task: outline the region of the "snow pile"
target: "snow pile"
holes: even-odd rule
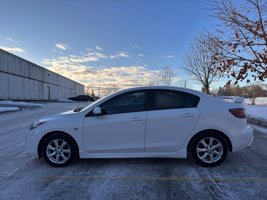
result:
[[[8,112],[13,111],[17,111],[21,109],[17,107],[0,107],[0,113]]]
[[[267,97],[258,97],[256,98],[255,99],[255,105],[267,105]]]
[[[245,99],[243,103],[243,104],[248,105],[252,105],[253,103],[252,99]]]
[[[244,105],[244,106],[246,109],[248,117],[257,119],[262,121],[266,121],[267,123],[267,106],[249,106]]]
[[[0,101],[0,106],[5,107],[25,107],[29,108],[34,107],[44,107],[44,105],[42,104],[33,103],[23,102],[17,102],[6,100],[2,100],[4,101]]]
[[[265,105],[266,107],[267,103],[267,97],[259,97],[255,98],[255,100],[250,98],[244,100],[243,104],[247,105],[251,105],[255,104],[256,105],[260,105],[264,106]]]

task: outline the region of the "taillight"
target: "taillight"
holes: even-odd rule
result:
[[[235,117],[240,118],[246,118],[245,109],[243,108],[232,108],[234,109],[229,109],[229,110]]]

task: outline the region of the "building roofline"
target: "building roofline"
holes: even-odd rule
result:
[[[22,60],[32,64],[38,67],[48,71],[52,73],[54,73],[59,76],[67,79],[81,85],[82,86],[86,86],[84,85],[83,84],[69,78],[57,73],[50,70],[46,68],[36,64],[26,59],[14,54],[7,51],[1,48],[0,47],[0,51],[4,51],[2,52],[12,55],[10,56],[14,56]]]

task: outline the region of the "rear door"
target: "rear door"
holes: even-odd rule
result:
[[[189,133],[190,133],[195,125],[197,120],[199,116],[199,111],[197,107],[199,101],[199,97],[188,93],[178,91],[168,90],[154,90],[151,95],[151,99],[150,110],[147,116],[146,130],[145,143],[145,152],[172,152],[176,151],[181,147]]]

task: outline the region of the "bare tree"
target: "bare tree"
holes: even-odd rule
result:
[[[176,72],[172,69],[167,66],[166,66],[162,68],[161,69],[159,73],[159,80],[160,84],[165,85],[171,85],[174,81],[176,76]]]
[[[184,61],[185,65],[184,70],[196,81],[202,84],[202,91],[208,93],[206,94],[210,94],[210,86],[212,82],[213,82],[216,75],[216,71],[211,60],[214,54],[211,50],[213,43],[207,40],[204,36],[200,36],[199,38],[195,39],[194,43],[192,43],[190,50],[185,54]]]
[[[230,80],[228,82],[229,85],[233,79],[236,85],[240,81],[247,80],[245,81],[250,82],[251,76],[256,81],[264,81],[267,77],[267,11],[266,0],[246,0],[242,1],[226,0],[215,0],[215,1],[212,7],[214,12],[214,16],[219,20],[220,24],[217,30],[218,36],[209,36],[209,39],[216,43],[218,48],[213,58],[214,63],[222,76],[226,74]]]

